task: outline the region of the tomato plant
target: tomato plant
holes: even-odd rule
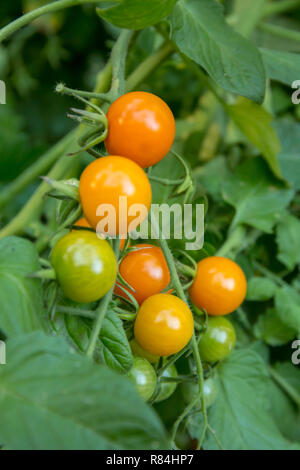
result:
[[[116,261],[113,250],[107,241],[98,238],[96,234],[88,231],[76,231],[66,235],[58,241],[53,250],[51,256],[51,262],[55,270],[57,279],[66,297],[77,302],[87,303],[100,299],[112,288],[116,278],[117,268]]]
[[[158,247],[148,244],[139,244],[134,247],[133,251],[132,251],[124,257],[120,265],[119,271],[122,277],[129,285],[128,291],[135,297],[139,304],[142,304],[145,299],[164,290],[170,284],[170,275],[167,263],[164,257],[162,250]],[[115,292],[121,296],[126,296],[126,293],[117,286]]]
[[[156,294],[146,299],[143,303],[138,312],[134,326],[134,332],[135,338],[142,348],[154,355],[164,356],[168,356],[182,350],[187,344],[191,338],[193,333],[193,316],[188,306],[180,299],[170,294]]]
[[[155,391],[156,385],[156,376],[155,371],[149,362],[145,358],[139,357],[135,357],[133,366],[129,373],[129,377],[133,382],[140,396],[146,401],[147,401],[151,398]]]
[[[105,144],[109,153],[113,155],[120,155],[133,160],[144,168],[151,166],[157,163],[165,157],[171,148],[175,137],[175,119],[170,109],[165,102],[158,97],[150,93],[140,92],[132,92],[124,95],[117,99],[110,107],[107,114],[109,129]]]
[[[299,43],[300,17],[298,0],[118,0],[16,0],[0,4],[0,450],[105,450],[166,450],[300,450],[299,398],[300,264],[300,144]]]

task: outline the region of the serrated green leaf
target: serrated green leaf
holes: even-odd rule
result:
[[[213,0],[180,0],[176,5],[170,18],[171,36],[181,51],[191,59],[204,68],[217,84],[226,90],[236,94],[244,96],[256,102],[262,103],[265,93],[265,73],[261,56],[256,46],[236,32],[227,24],[223,15],[223,7]]]
[[[269,309],[264,313],[260,315],[257,321],[254,326],[254,333],[257,338],[262,340],[271,346],[278,346],[286,344],[290,341],[295,337],[296,333],[294,329],[289,327],[283,323],[275,309]]]
[[[247,224],[270,234],[275,223],[279,220],[281,211],[288,206],[294,195],[294,191],[289,189],[284,188],[278,184],[270,172],[265,162],[259,158],[254,158],[239,166],[233,175],[226,179],[222,187],[222,193],[225,200],[237,209],[234,220],[234,226],[241,224]]]
[[[280,152],[281,148],[280,142],[275,130],[271,124],[273,117],[262,107],[255,103],[241,97],[236,104],[225,106],[230,116],[241,131],[242,131],[252,144],[256,146],[261,152],[266,161],[275,175],[280,178],[282,177],[279,162],[277,157]]]
[[[285,214],[280,221],[276,228],[276,239],[278,247],[278,253],[277,257],[285,266],[291,270],[295,268],[300,262],[300,221],[294,216],[290,214]]]
[[[219,387],[218,396],[216,402],[208,411],[208,420],[218,439],[226,450],[266,450],[295,449],[300,447],[291,443],[283,437],[271,416],[266,410],[268,402],[267,391],[268,373],[263,361],[257,353],[251,350],[245,349],[233,352],[231,356],[218,367]],[[193,436],[198,437],[201,431],[199,424],[199,415],[194,415],[189,420],[189,430]],[[218,449],[218,446],[212,435],[208,433],[203,445],[206,450]]]
[[[300,296],[295,289],[288,286],[281,288],[277,290],[275,298],[275,303],[277,312],[283,323],[289,327],[297,331],[295,332],[300,332]]]
[[[41,283],[38,279],[29,279],[28,275],[40,269],[37,251],[33,244],[27,240],[16,237],[8,237],[0,240],[0,329],[8,336],[23,333],[27,333],[42,328],[41,321],[43,311]]]
[[[104,320],[100,335],[100,339],[103,346],[103,357],[106,364],[111,368],[117,371],[125,373],[125,372],[129,371],[133,364],[133,358],[131,349],[126,335],[124,330],[122,321],[115,312],[110,310],[107,314]]]
[[[97,8],[97,12],[102,18],[118,27],[123,28],[137,30],[142,29],[157,23],[170,14],[177,0],[143,0],[142,2],[139,0],[116,0],[115,4],[111,5],[104,1],[99,1],[99,8]]]
[[[19,450],[43,450],[52,449],[56,450],[143,449],[154,449],[169,448],[164,430],[158,418],[148,405],[139,397],[129,379],[119,375],[105,367],[94,364],[85,357],[71,352],[69,347],[61,338],[50,337],[38,332],[27,335],[19,336],[7,342],[7,365],[0,368],[0,412],[1,416],[0,441],[7,448]]]
[[[278,81],[287,85],[290,87],[293,81],[298,77],[300,77],[300,54],[287,52],[262,48],[260,49],[268,78]]]
[[[246,300],[251,301],[265,301],[271,299],[275,295],[277,288],[276,284],[268,278],[258,277],[252,277],[247,284],[247,293]]]

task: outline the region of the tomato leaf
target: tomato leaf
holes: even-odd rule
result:
[[[8,336],[23,333],[27,333],[42,328],[41,319],[43,311],[41,287],[41,282],[37,279],[31,279],[27,276],[40,268],[37,251],[32,243],[27,240],[16,237],[8,237],[0,240],[0,329]]]
[[[226,106],[227,111],[237,126],[249,140],[254,145],[261,151],[263,156],[275,175],[280,178],[282,177],[279,162],[277,157],[280,152],[281,148],[280,142],[275,130],[271,124],[273,117],[262,107],[244,98],[240,98],[236,104]]]
[[[170,18],[171,30],[171,36],[181,51],[191,59],[204,68],[217,84],[229,92],[244,96],[256,102],[262,103],[265,93],[265,71],[260,53],[254,44],[233,30],[227,23],[223,15],[223,8],[213,0],[180,0],[175,6]]]
[[[293,77],[300,77],[300,54],[293,53],[261,48],[263,49],[260,49],[268,78],[278,81],[289,86],[290,87],[293,81]]]
[[[282,322],[276,310],[274,309],[269,309],[259,317],[257,321],[254,326],[254,333],[257,338],[262,340],[266,343],[272,346],[278,346],[286,344],[294,338],[297,332],[294,329],[287,326]]]
[[[103,348],[102,352],[105,363],[112,369],[124,373],[129,371],[133,364],[133,358],[130,346],[126,334],[124,330],[122,321],[115,312],[109,311],[106,316],[100,334],[100,338]]]
[[[299,242],[300,238],[300,221],[296,217],[292,215],[287,213],[282,218],[276,228],[276,239],[279,251],[277,257],[285,266],[291,270],[295,268],[300,262],[300,246]]]
[[[224,448],[228,450],[265,450],[288,449],[300,449],[299,445],[291,443],[284,438],[267,410],[269,401],[267,395],[267,387],[269,379],[267,370],[261,357],[254,350],[243,349],[234,353],[218,367],[219,387],[218,397],[215,403],[208,411],[210,425]],[[193,415],[189,421],[189,429],[196,438],[200,434],[199,423],[199,415]],[[206,450],[218,449],[217,444],[211,434],[208,433],[203,445]]]
[[[278,314],[284,324],[291,328],[295,329],[298,332],[300,332],[300,296],[295,289],[288,286],[281,288],[277,290],[275,298],[275,303]]]
[[[83,356],[72,353],[67,344],[60,338],[47,336],[39,332],[16,337],[7,342],[7,365],[0,368],[0,412],[1,416],[0,437],[1,444],[10,449],[53,449],[58,450],[81,449],[85,450],[110,449],[160,449],[169,447],[163,427],[154,412],[139,397],[129,379],[121,376],[105,367],[94,364]]]
[[[225,181],[222,187],[223,198],[237,209],[233,223],[233,227],[239,224],[247,224],[266,232],[271,232],[274,225],[278,220],[280,215],[280,211],[286,207],[293,197],[295,191],[284,188],[278,184],[270,172],[265,162],[259,158],[255,158],[246,162],[238,167],[234,174]]]
[[[273,281],[268,278],[258,277],[252,277],[247,284],[247,293],[246,300],[251,301],[265,301],[271,299],[275,294],[277,289],[276,285]]]
[[[97,10],[98,15],[102,18],[118,27],[136,30],[142,29],[157,23],[170,14],[177,0],[143,0],[142,2],[139,0],[116,0],[115,4],[111,5],[104,1],[99,2],[99,7]]]

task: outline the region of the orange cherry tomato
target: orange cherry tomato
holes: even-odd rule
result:
[[[106,156],[98,159],[88,165],[82,174],[80,180],[79,192],[84,214],[86,218],[93,228],[100,232],[105,232],[108,236],[124,235],[133,230],[147,217],[147,213],[150,207],[152,199],[152,194],[150,182],[145,172],[134,162],[126,158],[117,156]],[[103,230],[99,229],[101,220],[104,225],[109,216],[110,223],[105,226]],[[139,208],[136,213],[136,204],[143,205],[144,210],[142,214]],[[123,225],[120,224],[120,215],[123,220]],[[102,213],[97,212],[101,207]]]
[[[135,321],[134,330],[135,339],[143,349],[154,355],[167,356],[174,354],[183,349],[190,340],[193,334],[194,322],[192,314],[187,304],[177,297],[169,294],[156,294],[146,299],[139,310]]]
[[[208,314],[216,316],[229,314],[238,308],[245,298],[247,287],[247,282],[244,274],[241,268],[233,261],[228,258],[213,256],[201,260],[198,264],[196,276],[189,292],[192,302],[200,309],[204,308]]]
[[[138,302],[140,304],[147,298],[160,292],[167,287],[170,282],[170,275],[167,263],[161,249],[156,246],[148,244],[139,244],[134,247],[134,251],[129,252],[123,259],[119,268],[119,272],[126,282],[131,286],[133,290],[126,288],[135,298]],[[115,293],[123,297],[128,298],[122,289],[116,284]]]
[[[134,161],[144,168],[156,164],[166,156],[173,144],[175,136],[175,119],[170,109],[166,103],[154,94],[143,92],[132,92],[124,95],[117,99],[110,107],[107,114],[109,126],[108,136],[105,142],[106,148],[110,154],[121,155]]]

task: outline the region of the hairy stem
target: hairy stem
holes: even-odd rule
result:
[[[129,30],[122,30],[117,41],[114,46],[112,52],[111,56],[112,68],[112,84],[110,92],[113,101],[125,93],[125,85],[126,87],[125,76],[126,62],[129,45],[134,33],[133,31]]]

